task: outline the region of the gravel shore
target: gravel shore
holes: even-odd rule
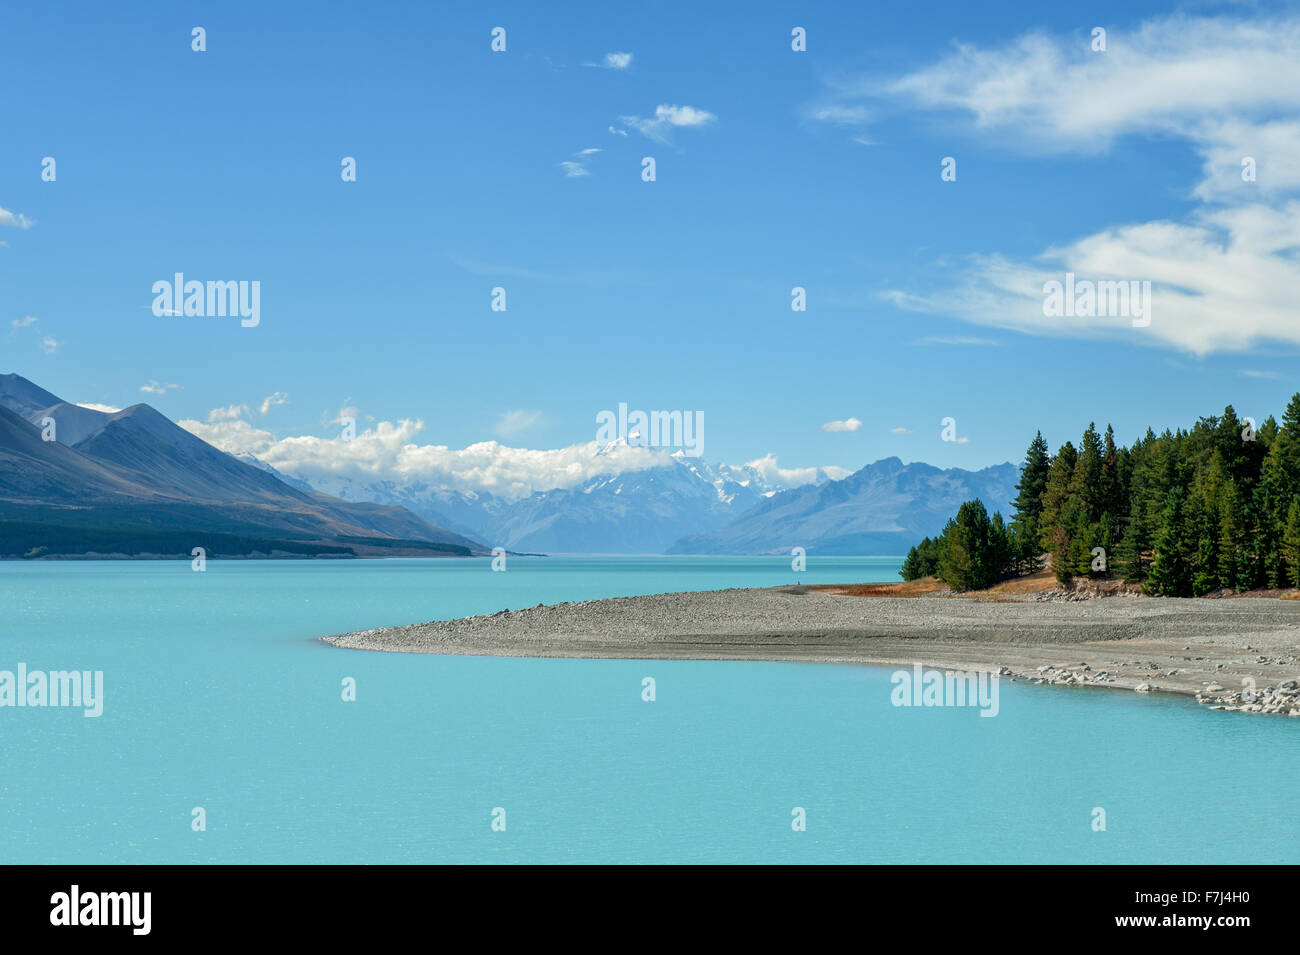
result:
[[[322,638],[332,646],[381,651],[470,655],[598,658],[803,661],[997,671],[1007,677],[1035,682],[1189,694],[1208,706],[1300,715],[1300,601],[1263,598],[1201,599],[1118,597],[1078,601],[1021,599],[983,600],[954,595],[903,598],[843,596],[830,590],[781,587],[667,594],[559,604],[404,627],[361,631]]]

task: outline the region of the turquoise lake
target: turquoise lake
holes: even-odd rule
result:
[[[103,670],[104,715],[85,719],[80,709],[0,707],[0,863],[889,862],[1284,863],[1300,858],[1298,726],[1291,720],[1206,711],[1186,700],[1001,682],[999,716],[981,719],[976,708],[894,708],[888,669],[811,664],[495,659],[373,653],[330,648],[313,638],[332,633],[571,600],[682,590],[899,579],[894,558],[811,558],[796,576],[788,558],[511,558],[506,573],[492,573],[488,560],[210,561],[202,574],[185,562],[0,562],[0,670]],[[657,701],[641,700],[641,679],[655,677]],[[1093,807],[1105,808],[1107,831],[1092,831]],[[793,808],[806,810],[807,831],[791,830]],[[194,806],[206,811],[206,832],[190,828]],[[356,702],[342,701],[342,680],[356,679]],[[505,809],[506,831],[491,828],[496,807]]]

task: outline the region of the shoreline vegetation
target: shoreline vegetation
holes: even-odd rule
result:
[[[907,581],[934,575],[957,590],[983,590],[1003,580],[1032,574],[1048,566],[1063,585],[1077,578],[1124,581],[1155,597],[1201,597],[1226,591],[1251,592],[1300,587],[1300,395],[1291,397],[1280,424],[1270,415],[1261,425],[1227,407],[1221,416],[1202,417],[1188,430],[1148,432],[1130,447],[1117,446],[1109,425],[1103,437],[1091,423],[1077,448],[1067,440],[1052,457],[1040,431],[1028,446],[1009,524],[996,511],[990,518],[981,500],[965,501],[937,538],[926,538],[909,551],[900,574]]]

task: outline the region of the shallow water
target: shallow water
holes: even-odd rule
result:
[[[896,708],[890,704],[890,669],[810,664],[461,658],[338,650],[313,640],[323,634],[570,600],[689,589],[897,579],[897,558],[813,558],[797,576],[786,558],[511,558],[507,573],[491,573],[488,560],[209,562],[203,574],[183,562],[0,562],[0,668],[104,670],[105,704],[99,719],[69,709],[0,707],[0,862],[145,862],[1295,862],[1300,825],[1292,806],[1300,777],[1296,721],[1205,711],[1181,699],[1002,682],[996,719],[969,708]],[[357,702],[342,702],[341,681],[356,679]],[[191,831],[192,808],[206,810],[207,831]],[[793,808],[806,810],[807,832],[791,831]],[[642,678],[656,679],[656,701],[642,701]],[[1095,806],[1106,810],[1106,832],[1091,829]],[[496,807],[505,809],[505,832],[490,826]]]

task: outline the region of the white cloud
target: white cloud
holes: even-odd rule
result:
[[[897,427],[889,429],[889,433],[894,434],[909,434],[913,432],[905,427]]]
[[[822,479],[840,480],[852,473],[847,469],[835,466],[794,468],[783,468],[779,466],[776,455],[769,453],[762,457],[745,463],[745,466],[754,470],[769,484],[779,484],[789,488],[812,483]]]
[[[35,324],[40,320],[33,316],[26,316],[20,319],[16,319],[11,322],[11,326],[15,329],[26,327]]]
[[[865,124],[874,115],[871,110],[861,105],[851,105],[830,104],[826,105],[815,106],[806,111],[806,115],[813,120],[830,123],[834,125],[848,125],[853,126]]]
[[[717,117],[706,110],[690,106],[681,106],[662,104],[657,107],[653,118],[643,118],[635,116],[623,116],[620,121],[656,142],[669,143],[671,130],[675,128],[700,128],[716,123]]]
[[[209,423],[232,421],[240,418],[249,412],[247,405],[230,405],[225,407],[213,409],[209,412],[207,419]]]
[[[1182,140],[1201,158],[1200,178],[1185,193],[1201,203],[1177,221],[1123,222],[1092,234],[1068,239],[1025,261],[994,254],[971,256],[948,287],[921,293],[896,290],[886,294],[901,307],[1039,335],[1107,338],[1171,348],[1200,355],[1218,351],[1245,351],[1273,342],[1300,344],[1294,290],[1300,287],[1300,203],[1293,194],[1300,189],[1300,16],[1283,19],[1196,18],[1178,15],[1148,21],[1131,31],[1111,29],[1106,53],[1092,53],[1086,36],[1052,37],[1035,31],[991,50],[962,46],[933,64],[897,78],[838,85],[836,103],[886,102],[965,118],[973,135],[1032,154],[1101,154],[1124,136]],[[1150,327],[1133,327],[1129,319],[1050,318],[1043,315],[1044,282],[1063,280],[1067,271],[1082,279],[1151,281]],[[1242,181],[1242,158],[1256,161],[1257,182]]]
[[[35,221],[30,219],[21,213],[14,213],[0,206],[0,226],[7,227],[12,227],[22,229],[28,229],[35,225]]]
[[[612,52],[605,55],[603,59],[603,65],[607,68],[617,70],[622,70],[627,68],[631,65],[633,58],[633,54],[628,52]]]
[[[576,160],[563,161],[559,164],[565,173],[566,177],[573,178],[585,177],[592,175],[586,165],[593,156],[603,150],[593,147],[581,150],[574,154]]]
[[[1054,37],[1042,32],[1029,32],[996,49],[963,44],[931,65],[895,78],[869,78],[835,86],[830,101],[809,110],[830,122],[841,121],[855,110],[903,106],[965,115],[979,134],[1010,137],[1016,145],[1053,153],[1104,152],[1119,137],[1130,134],[1187,136],[1204,148],[1215,142],[1239,142],[1239,134],[1265,111],[1294,110],[1300,90],[1300,19],[1252,20],[1230,17],[1201,18],[1176,15],[1147,20],[1135,29],[1111,29],[1106,52],[1092,52],[1088,36]]]
[[[110,414],[116,413],[123,409],[118,407],[100,403],[92,402],[78,402],[76,406]]]
[[[627,137],[628,134],[626,130],[624,129],[617,128],[612,125],[609,125],[608,129],[610,133],[624,137]]]
[[[259,407],[260,413],[264,416],[269,413],[271,407],[285,404],[289,401],[287,393],[278,391],[264,398]]]
[[[43,352],[48,355],[54,355],[63,343],[49,336],[44,336],[39,346]]]
[[[593,441],[556,449],[530,449],[507,446],[496,441],[479,442],[462,449],[416,443],[425,423],[418,420],[382,421],[359,431],[351,441],[307,435],[281,438],[245,419],[246,407],[236,405],[211,411],[206,421],[182,420],[179,425],[224,451],[251,454],[280,470],[312,482],[328,483],[331,479],[346,478],[363,485],[382,480],[398,484],[415,483],[466,490],[483,491],[513,501],[538,491],[579,486],[594,477],[650,468],[674,466],[670,449],[631,447],[624,442],[600,443]],[[781,468],[772,454],[748,463],[768,481],[789,487],[825,479],[839,480],[852,472],[840,467]],[[338,417],[356,417],[356,408],[343,408]],[[522,412],[524,419],[535,412]]]
[[[921,312],[950,315],[978,323],[1043,335],[1114,338],[1133,343],[1161,345],[1200,355],[1218,351],[1245,351],[1269,342],[1300,344],[1300,322],[1296,321],[1295,290],[1300,287],[1300,262],[1293,253],[1300,245],[1300,200],[1275,208],[1258,205],[1198,212],[1187,225],[1165,221],[1119,226],[1044,253],[1036,263],[1015,262],[1000,256],[973,256],[954,287],[923,295],[894,291],[887,294],[898,306]],[[1067,270],[1082,278],[1151,280],[1150,326],[1134,328],[1129,318],[1046,317],[1043,313],[1044,283],[1063,280]]]
[[[233,453],[247,452],[281,470],[308,480],[348,477],[362,484],[379,480],[418,481],[439,486],[480,490],[511,500],[556,487],[573,487],[596,475],[671,465],[671,457],[665,449],[632,448],[624,444],[600,446],[594,441],[555,450],[513,448],[494,441],[480,442],[458,450],[444,446],[416,444],[415,438],[425,425],[419,420],[383,421],[358,432],[351,441],[311,436],[279,438],[241,418],[217,420],[210,413],[208,421],[182,420],[178,424],[217,447]]]
[[[156,380],[151,380],[148,384],[140,386],[139,391],[150,394],[159,395],[164,395],[170,390],[179,389],[180,386],[175,384],[161,384]]]
[[[1274,371],[1252,370],[1244,370],[1240,373],[1245,377],[1259,379],[1278,379],[1283,378],[1281,374]]]
[[[823,423],[820,427],[822,431],[833,432],[857,432],[862,426],[862,421],[853,417],[843,420],[834,420]]]
[[[494,429],[497,434],[504,436],[514,435],[535,425],[541,419],[541,411],[517,409],[508,411],[501,415]]]

